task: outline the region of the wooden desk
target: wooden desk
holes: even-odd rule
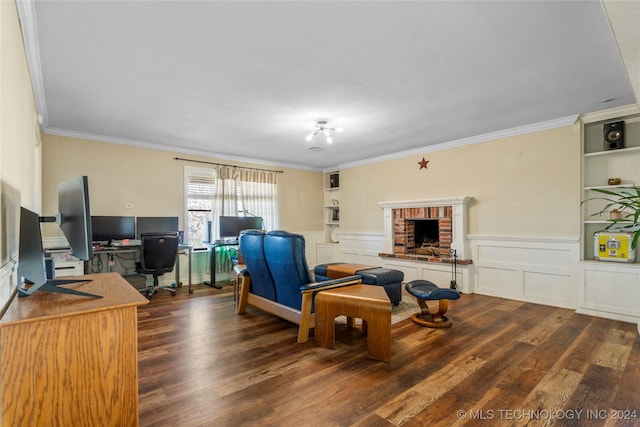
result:
[[[0,425],[15,426],[138,426],[137,314],[137,307],[149,302],[116,272],[83,276],[93,281],[64,286],[99,295],[104,298],[89,298],[71,295],[39,292],[24,298],[15,297],[0,321],[0,388],[2,399]]]

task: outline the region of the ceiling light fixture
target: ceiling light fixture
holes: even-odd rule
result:
[[[315,123],[311,123],[316,127],[311,133],[306,136],[306,141],[311,141],[317,134],[322,132],[326,139],[327,144],[332,144],[333,140],[331,137],[331,132],[334,131],[339,133],[345,130],[341,127],[337,127],[335,128],[327,126],[327,120],[322,119],[318,119]]]

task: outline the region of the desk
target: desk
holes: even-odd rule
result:
[[[215,254],[216,248],[220,247],[239,246],[239,242],[238,241],[234,242],[226,242],[206,243],[203,244],[210,250],[210,282],[205,281],[204,283],[213,287],[217,289],[221,289],[223,287],[216,284],[216,256]]]
[[[181,286],[180,277],[180,255],[187,255],[188,261],[188,281],[189,293],[193,293],[192,284],[192,272],[191,263],[192,246],[181,244],[178,247],[178,253],[174,270],[175,274],[175,279],[176,285]],[[106,247],[92,250],[93,254],[98,256],[106,254],[114,255],[127,254],[134,254],[134,261],[139,259],[141,248],[140,246],[118,246],[116,247]],[[111,273],[111,268],[107,262],[107,273]]]
[[[65,286],[70,288],[102,296],[104,298],[91,298],[57,293],[39,292],[24,298],[15,297],[0,320],[0,394],[1,398],[0,425],[11,426],[73,426],[138,426],[137,307],[147,304],[147,300],[117,273],[108,273],[74,277],[91,281]]]

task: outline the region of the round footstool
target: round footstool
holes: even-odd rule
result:
[[[424,280],[415,280],[405,284],[405,290],[416,298],[422,312],[412,315],[412,321],[418,325],[435,328],[449,328],[452,324],[451,320],[444,315],[448,309],[448,300],[456,299],[460,299],[460,294],[457,290],[446,288],[440,288],[432,282]],[[431,312],[425,301],[436,300],[440,303],[437,312]]]

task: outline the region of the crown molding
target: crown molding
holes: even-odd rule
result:
[[[35,6],[34,0],[16,0],[17,9],[21,26],[28,66],[30,74],[37,109],[42,118],[40,125],[41,129],[45,129],[48,122],[48,118],[44,88],[39,48]]]
[[[297,164],[293,164],[274,162],[270,162],[259,159],[234,156],[201,150],[188,149],[144,141],[135,140],[74,131],[63,129],[49,127],[44,130],[43,133],[51,135],[115,144],[155,150],[165,151],[173,153],[187,154],[230,161],[249,163],[261,165],[319,172],[320,168],[305,167]]]
[[[640,110],[639,106],[635,104],[625,106],[608,109],[590,113],[583,114],[581,117],[581,121],[584,123],[591,123],[601,121],[610,120],[617,117],[622,117],[630,115],[639,114]]]
[[[498,131],[466,138],[451,141],[391,154],[343,164],[336,166],[340,169],[344,169],[378,163],[391,160],[395,160],[416,155],[422,155],[426,153],[440,151],[489,141],[552,129],[568,126],[575,124],[579,117],[577,114],[546,121]]]

